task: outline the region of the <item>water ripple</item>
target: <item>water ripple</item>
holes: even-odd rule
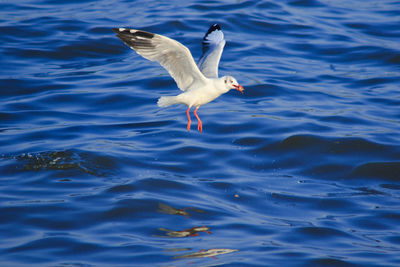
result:
[[[293,0],[280,2],[260,1],[198,1],[194,3],[134,1],[63,1],[43,0],[35,3],[31,1],[0,3],[3,13],[0,24],[3,71],[0,75],[1,96],[0,115],[0,214],[1,237],[0,260],[1,266],[95,266],[99,265],[214,266],[398,266],[400,249],[399,222],[400,189],[399,104],[398,89],[400,53],[399,45],[398,1],[341,1]],[[153,62],[145,61],[121,43],[110,29],[114,27],[133,27],[166,35],[187,45],[196,59],[201,55],[201,38],[211,23],[221,23],[227,42],[220,64],[220,73],[234,75],[246,89],[245,95],[229,92],[198,110],[205,126],[203,133],[197,133],[195,121],[191,131],[187,133],[185,107],[157,108],[158,96],[177,94],[179,90],[166,71]]]

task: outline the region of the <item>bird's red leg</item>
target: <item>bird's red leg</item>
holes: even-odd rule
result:
[[[198,115],[197,116],[197,111],[199,107],[196,107],[195,111],[194,112],[195,115],[198,121],[198,131],[202,132],[202,123]]]
[[[189,106],[186,112],[188,118],[187,131],[190,131],[191,121],[189,112],[190,110],[190,106]]]

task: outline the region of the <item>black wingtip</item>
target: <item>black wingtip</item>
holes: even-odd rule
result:
[[[123,36],[140,37],[144,38],[151,39],[156,35],[154,34],[149,32],[138,30],[126,28],[112,28],[112,30],[116,33],[118,37]]]
[[[215,23],[216,24],[211,25],[204,37],[203,39],[206,40],[208,35],[212,32],[216,30],[221,30],[221,28],[219,24]]]
[[[211,25],[209,29],[209,31],[213,31],[217,29],[217,30],[221,30],[221,28],[219,24],[215,23],[216,24]]]

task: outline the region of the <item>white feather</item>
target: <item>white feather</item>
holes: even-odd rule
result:
[[[223,32],[220,29],[219,25],[215,24],[210,27],[209,31],[205,36],[203,42],[203,53],[199,60],[197,64],[201,72],[208,78],[218,78],[218,68],[220,60],[226,41],[225,41]]]

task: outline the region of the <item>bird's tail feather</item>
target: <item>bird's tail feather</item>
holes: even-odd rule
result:
[[[159,98],[157,103],[159,107],[166,107],[171,105],[174,104],[178,103],[175,96],[163,96]]]

